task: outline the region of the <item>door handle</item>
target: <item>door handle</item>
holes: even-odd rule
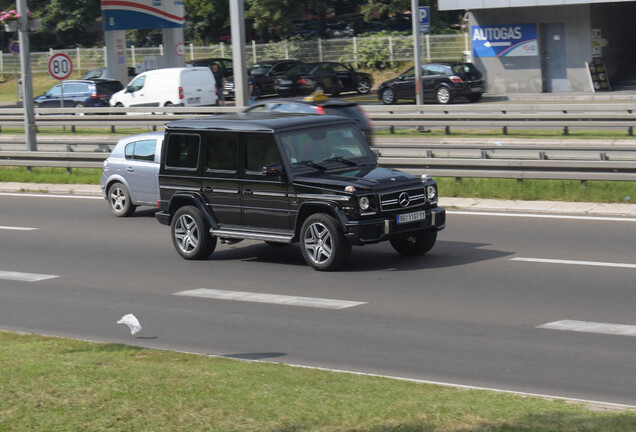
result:
[[[132,167],[127,167],[126,170],[128,172],[134,172],[134,168]]]
[[[203,191],[206,192],[212,192],[213,190],[214,189],[210,186],[205,186],[207,187],[203,187]]]
[[[253,193],[253,191],[249,189],[247,189],[243,191],[243,194],[248,195],[252,195]]]

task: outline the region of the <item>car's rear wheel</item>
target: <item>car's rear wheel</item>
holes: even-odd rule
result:
[[[301,251],[306,262],[315,269],[321,271],[328,271],[335,270],[342,266],[350,256],[351,250],[351,246],[346,240],[342,232],[334,218],[326,214],[316,214],[307,218],[303,224],[301,230]]]
[[[127,189],[122,183],[116,182],[111,185],[107,193],[109,206],[113,214],[118,217],[126,217],[130,216],[135,212],[136,206],[132,202],[129,191]]]
[[[396,102],[395,94],[392,88],[386,87],[388,88],[383,89],[381,93],[381,98],[383,103],[386,104],[395,104]]]
[[[392,240],[390,242],[393,248],[399,253],[406,256],[415,256],[422,255],[428,252],[435,244],[437,236],[437,231],[429,230],[424,231],[424,232]]]
[[[437,89],[436,94],[437,101],[441,104],[447,104],[451,103],[452,99],[452,94],[450,90],[446,87],[442,86]]]
[[[364,78],[359,81],[357,91],[360,94],[367,94],[370,92],[371,88],[371,83],[368,79]]]
[[[191,206],[183,206],[176,212],[172,221],[171,228],[172,240],[176,250],[184,258],[190,260],[198,260],[206,258],[213,253],[217,243],[217,238],[209,233],[209,226],[202,213],[197,207]]]

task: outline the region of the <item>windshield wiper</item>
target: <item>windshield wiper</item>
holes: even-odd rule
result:
[[[324,160],[321,162],[328,162],[335,161],[343,163],[349,166],[357,166],[357,163],[356,163],[341,156],[335,156],[337,157],[332,157]]]
[[[308,166],[319,169],[323,171],[327,169],[326,167],[313,161],[309,160],[304,160],[302,161],[294,163],[298,165],[303,165]]]

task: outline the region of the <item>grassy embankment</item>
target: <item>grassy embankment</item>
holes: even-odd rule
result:
[[[547,432],[621,432],[636,430],[636,411],[596,411],[585,405],[477,390],[468,390],[375,377],[321,371],[268,363],[255,363],[139,348],[116,344],[99,344],[73,340],[0,332],[2,375],[0,379],[0,431],[164,431],[304,431],[412,432],[419,431],[477,432]]]

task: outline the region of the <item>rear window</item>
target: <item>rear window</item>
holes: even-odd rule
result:
[[[165,165],[169,168],[196,169],[198,165],[198,159],[200,138],[199,135],[183,134],[171,134],[169,137],[166,149],[166,156]]]
[[[476,77],[481,77],[481,74],[477,68],[473,64],[469,63],[465,63],[463,64],[459,64],[452,67],[454,74],[462,77],[468,75]]]
[[[123,89],[124,87],[120,82],[116,81],[106,82],[96,84],[97,93],[102,94],[110,95],[119,91]]]

